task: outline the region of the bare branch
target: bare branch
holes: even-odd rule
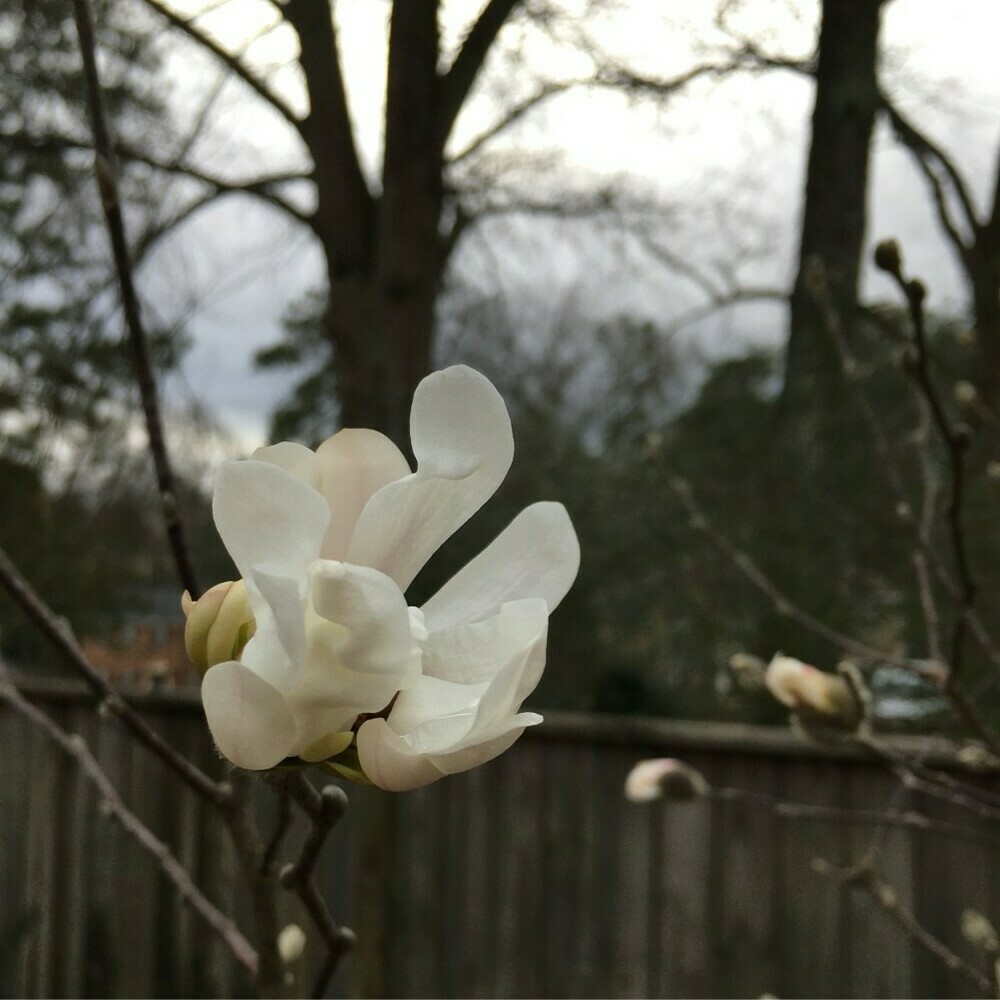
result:
[[[347,797],[339,786],[328,784],[318,793],[302,772],[295,772],[278,786],[291,796],[310,819],[310,831],[303,844],[298,859],[283,868],[280,874],[281,884],[296,892],[309,913],[327,948],[327,956],[315,980],[312,996],[321,998],[341,959],[355,945],[355,935],[349,928],[338,926],[333,919],[315,881],[314,872],[319,853],[332,827],[339,821],[347,807]]]
[[[520,0],[490,0],[469,30],[461,47],[451,66],[440,81],[439,121],[440,139],[442,149],[451,132],[460,112],[485,61],[487,55],[502,27]]]
[[[566,92],[575,87],[586,85],[589,81],[581,79],[577,80],[545,83],[532,94],[513,105],[492,125],[473,139],[467,146],[448,160],[447,167],[455,167],[472,157],[486,145],[515,125],[533,110],[553,97]]]
[[[258,955],[233,921],[220,911],[198,888],[187,871],[165,843],[155,836],[137,816],[129,810],[79,734],[68,734],[42,711],[27,700],[14,686],[6,666],[0,660],[0,698],[54,742],[62,751],[76,760],[88,781],[95,786],[101,799],[101,810],[117,821],[125,832],[156,860],[163,873],[173,884],[182,900],[218,935],[238,962],[253,975],[257,973]]]
[[[251,88],[290,123],[296,131],[301,133],[302,123],[290,105],[244,64],[241,59],[228,52],[218,43],[194,24],[193,20],[178,15],[160,0],[143,0],[147,5],[185,35],[218,59],[237,77]]]
[[[130,256],[117,184],[115,159],[97,67],[93,19],[88,0],[74,0],[74,11],[82,58],[95,146],[95,172],[113,252],[123,307],[146,424],[149,448],[154,464],[165,526],[180,581],[193,598],[200,596],[183,522],[179,509],[178,493],[165,439],[157,389],[148,342],[142,322],[138,297],[134,286]]]
[[[4,550],[0,547],[0,584],[54,646],[70,663],[109,713],[118,717],[134,737],[177,774],[200,796],[217,805],[226,805],[230,797],[229,786],[212,781],[207,775],[180,754],[127,703],[104,677],[91,665],[70,633],[17,569]]]
[[[945,182],[947,181],[962,210],[963,222],[972,235],[978,230],[979,224],[972,199],[965,182],[958,169],[947,154],[903,115],[883,91],[880,95],[881,103],[899,140],[910,150],[930,186],[940,222],[959,254],[964,257],[970,249],[968,240],[960,232],[950,212]],[[943,178],[939,175],[938,169],[944,174]]]

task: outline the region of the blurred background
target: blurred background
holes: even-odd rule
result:
[[[440,2],[428,59],[408,40],[389,61],[390,2],[341,0],[332,7],[337,50],[300,51],[297,5],[253,0],[107,0],[97,5],[101,64],[119,149],[126,217],[200,574],[205,585],[234,575],[213,531],[208,508],[213,464],[277,439],[316,444],[346,422],[406,426],[350,387],[382,381],[355,343],[418,344],[395,392],[401,410],[423,370],[461,361],[483,370],[502,390],[516,424],[517,462],[500,495],[449,544],[418,582],[415,604],[532,499],[559,499],[571,510],[585,552],[579,582],[553,624],[549,668],[537,703],[553,707],[705,718],[780,719],[774,704],[734,685],[730,657],[786,650],[829,667],[832,651],[761,596],[696,532],[666,486],[670,476],[685,476],[711,517],[805,609],[887,651],[912,656],[921,641],[905,535],[853,394],[804,286],[807,261],[818,254],[857,361],[855,380],[880,409],[906,475],[918,476],[911,439],[920,420],[899,363],[906,305],[869,259],[878,239],[897,237],[909,272],[922,278],[943,391],[969,379],[980,394],[964,418],[981,428],[967,504],[979,571],[995,582],[996,406],[998,357],[995,40],[1000,14],[991,0],[820,3],[809,0]],[[105,669],[167,684],[189,681],[177,633],[181,624],[95,191],[75,35],[62,0],[6,0],[0,15],[0,220],[4,279],[0,299],[0,539]],[[42,669],[48,655],[16,612],[2,603],[2,651],[20,666]],[[344,84],[342,112],[305,114],[338,67]],[[384,307],[392,281],[409,287],[400,306]],[[981,587],[985,615],[995,610],[997,587]],[[889,712],[896,702],[892,672],[882,674]]]
[[[921,280],[931,387],[962,446],[961,526],[982,627],[1000,635],[1000,159],[996,0],[95,0],[99,69],[114,133],[127,230],[197,574],[204,588],[235,575],[211,521],[214,467],[278,439],[317,445],[342,425],[378,427],[404,447],[412,389],[429,370],[465,362],[493,379],[512,413],[517,456],[501,491],[432,559],[407,596],[417,606],[532,501],[559,500],[570,510],[584,553],[578,582],[551,622],[547,673],[529,704],[551,719],[496,764],[396,799],[351,792],[361,818],[338,829],[320,875],[334,911],[358,929],[362,948],[334,988],[360,995],[963,995],[994,990],[997,796],[976,776],[959,798],[923,797],[857,745],[803,742],[763,685],[763,664],[780,651],[832,671],[849,636],[885,658],[866,662],[876,729],[915,767],[998,769],[984,744],[905,743],[915,731],[965,739],[971,730],[936,684],[892,664],[930,661],[965,609],[913,562],[917,521],[948,572],[961,572],[949,543],[953,452],[934,434],[926,393],[914,393],[914,329],[905,294],[872,257],[881,240],[896,239],[906,276]],[[79,638],[84,651],[190,757],[217,769],[184,648],[178,586],[166,539],[97,187],[78,44],[69,0],[0,0],[0,545]],[[218,945],[199,932],[157,870],[96,819],[94,796],[28,725],[0,717],[0,887],[13,903],[0,921],[0,992],[4,995],[232,995],[246,989]],[[133,807],[228,910],[246,908],[232,854],[204,805],[165,786],[163,772],[56,680],[66,669],[8,597],[0,594],[0,654],[52,717],[86,737]],[[683,754],[712,784],[709,799],[674,811],[624,804],[621,782],[638,757]],[[1000,721],[1000,673],[987,645],[968,647],[961,673],[982,735]],[[879,860],[873,903],[843,890],[859,857]],[[885,913],[896,907],[961,956],[961,969]]]

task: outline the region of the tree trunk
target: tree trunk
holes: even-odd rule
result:
[[[881,0],[824,0],[819,38],[816,89],[803,211],[798,275],[792,297],[785,375],[785,398],[793,402],[804,399],[817,402],[817,389],[839,380],[835,355],[807,285],[809,262],[815,256],[822,260],[830,292],[848,336],[855,306],[865,227],[870,140],[879,100],[876,72]]]
[[[414,388],[430,369],[436,299],[441,275],[440,238],[443,156],[439,118],[441,81],[437,71],[439,48],[436,0],[407,0],[393,5],[390,31],[383,182],[378,231],[374,332],[387,349],[384,385],[387,433],[402,447],[408,448],[408,416]]]

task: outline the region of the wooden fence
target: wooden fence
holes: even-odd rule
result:
[[[816,858],[841,865],[857,859],[872,841],[872,825],[780,817],[769,807],[741,800],[640,807],[624,802],[621,785],[630,766],[643,756],[676,754],[700,769],[712,784],[797,802],[884,811],[897,787],[884,768],[852,752],[814,747],[785,732],[733,726],[564,716],[551,719],[497,762],[414,793],[391,797],[370,789],[349,790],[352,806],[325,849],[319,875],[336,918],[355,927],[361,943],[334,983],[334,995],[389,996],[858,996],[967,996],[971,986],[919,947],[868,899],[815,872]],[[10,711],[0,712],[0,996],[233,996],[247,987],[219,945],[179,903],[155,865],[100,812],[75,767]],[[990,962],[961,936],[961,914],[967,907],[1000,919],[1000,873],[985,821],[947,804],[910,801],[939,819],[972,828],[976,837],[906,829],[888,830],[877,865],[898,903],[965,958],[987,971]],[[202,806],[110,720],[100,721],[75,689],[48,687],[33,694],[60,722],[85,737],[132,807],[168,842],[214,900],[243,911],[232,854]],[[176,694],[143,699],[144,710],[169,738],[202,762],[213,760],[196,699]],[[309,927],[289,902],[288,918]]]

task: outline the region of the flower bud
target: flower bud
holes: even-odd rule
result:
[[[277,941],[278,951],[282,961],[286,966],[295,962],[303,955],[306,943],[306,935],[299,925],[293,923],[285,926],[279,933]]]
[[[961,919],[961,928],[963,937],[970,943],[988,952],[997,952],[1000,948],[1000,940],[995,929],[989,919],[981,913],[970,908],[963,911]]]
[[[976,387],[970,382],[966,380],[958,380],[953,387],[953,396],[956,402],[961,406],[970,406],[976,403],[978,398],[978,393]]]
[[[774,697],[806,721],[816,721],[846,729],[854,729],[860,720],[859,707],[847,681],[842,677],[819,670],[796,659],[778,654],[773,658],[767,669],[765,682]]]
[[[185,631],[185,647],[192,662],[202,674],[215,664],[237,659],[256,628],[244,581],[218,583],[195,602],[186,591],[182,598],[182,606],[187,616]]]
[[[902,264],[899,244],[891,238],[878,243],[874,252],[874,262],[879,269],[895,275],[900,273]]]
[[[642,803],[662,798],[675,801],[684,801],[707,796],[710,790],[708,782],[698,771],[681,761],[670,758],[643,760],[634,766],[627,777],[624,788],[625,797],[631,802]]]

